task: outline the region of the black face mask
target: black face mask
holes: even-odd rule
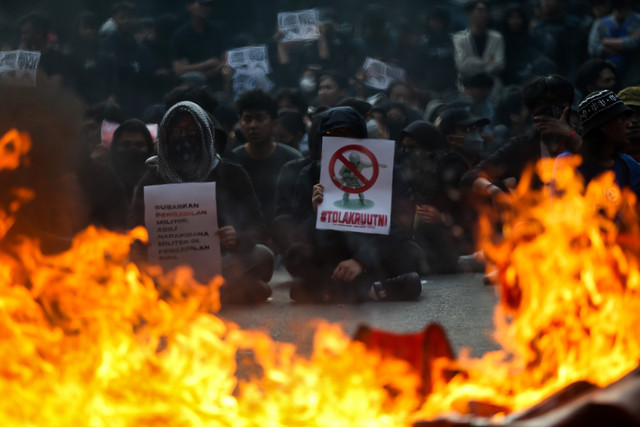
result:
[[[145,163],[146,159],[152,155],[152,153],[143,152],[134,149],[130,149],[125,151],[113,153],[112,165],[114,169],[127,188],[135,186],[146,170]]]
[[[401,136],[403,130],[407,125],[406,121],[397,120],[391,119],[387,119],[386,123],[389,133],[389,137],[391,140],[398,141]]]
[[[170,163],[174,165],[179,176],[185,179],[189,179],[194,178],[203,153],[202,145],[198,135],[182,134],[171,139],[168,145],[168,155],[170,159]]]
[[[458,148],[463,150],[468,155],[473,157],[480,158],[484,156],[485,152],[485,142],[479,132],[475,132],[464,135],[466,136],[456,135],[450,135],[457,141]]]

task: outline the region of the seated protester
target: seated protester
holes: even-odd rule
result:
[[[234,160],[243,167],[250,177],[261,207],[261,211],[267,225],[269,228],[275,216],[275,191],[277,178],[283,165],[291,160],[302,158],[300,152],[290,146],[274,141],[274,132],[277,120],[277,110],[275,100],[264,91],[257,89],[245,92],[239,97],[236,103],[236,107],[240,116],[240,125],[243,135],[247,138],[247,142],[233,150]]]
[[[598,176],[607,171],[614,171],[616,184],[621,188],[629,188],[640,198],[640,166],[634,159],[623,152],[629,143],[629,137],[632,125],[630,120],[634,111],[625,105],[610,89],[590,93],[580,104],[578,109],[583,128],[582,145],[579,153],[582,157],[582,162],[578,170],[585,180],[585,185]],[[560,158],[569,154],[565,153]]]
[[[484,62],[478,58],[469,58],[463,62],[459,71],[460,75],[461,93],[457,101],[463,103],[470,103],[470,113],[478,116],[485,117],[491,121],[494,121],[495,108],[494,105],[494,99],[498,97],[502,90],[502,84],[496,84],[500,81],[493,77],[490,73],[486,71],[486,66]],[[491,131],[488,127],[485,132]]]
[[[389,101],[401,103],[405,106],[409,123],[418,120],[422,120],[422,112],[416,108],[416,96],[413,88],[409,84],[402,81],[395,81],[390,83],[387,89],[387,94]]]
[[[278,111],[285,109],[295,111],[304,116],[307,114],[308,106],[300,90],[296,88],[283,87],[277,91],[274,97],[277,105]]]
[[[97,33],[99,22],[97,15],[89,11],[84,11],[77,16],[69,48],[70,77],[72,85],[80,97],[89,105],[104,101],[114,93],[116,83],[115,60],[110,57],[99,52],[99,42]]]
[[[209,88],[205,85],[192,85],[188,83],[184,83],[177,86],[163,96],[165,111],[179,102],[184,101],[192,101],[205,110],[212,120],[214,127],[214,150],[222,157],[229,158],[227,147],[228,140],[227,133],[225,132],[214,114],[219,105],[217,100]]]
[[[144,187],[151,185],[190,182],[216,182],[216,201],[222,257],[222,273],[227,283],[221,288],[221,304],[238,303],[253,303],[265,301],[272,293],[267,283],[273,274],[273,255],[269,249],[257,243],[266,242],[266,231],[257,200],[248,176],[240,166],[219,157],[214,148],[214,133],[211,120],[204,110],[196,104],[189,101],[184,101],[175,105],[167,111],[158,129],[158,153],[157,166],[148,170],[141,180],[135,192],[131,218],[132,225],[144,225]]]
[[[37,11],[29,13],[21,18],[18,23],[19,27],[20,41],[18,49],[30,51],[35,51],[40,52],[40,57],[38,65],[38,70],[43,72],[50,80],[53,84],[69,84],[70,64],[68,57],[59,50],[54,48],[53,44],[48,42],[48,37],[51,30],[51,21],[49,16],[43,12]]]
[[[463,177],[462,184],[472,189],[473,193],[481,198],[488,197],[492,199],[501,194],[509,187],[516,185],[526,167],[534,164],[541,158],[555,157],[566,149],[574,153],[581,143],[581,137],[569,122],[569,111],[574,99],[574,88],[570,81],[560,75],[548,75],[534,78],[524,86],[524,102],[533,119],[534,125],[532,134],[514,138],[479,163]]]
[[[449,227],[450,247],[455,251],[448,256],[450,261],[458,256],[469,255],[476,250],[475,231],[477,220],[477,211],[470,202],[468,188],[462,185],[462,177],[486,155],[487,147],[485,135],[480,133],[489,123],[489,119],[474,116],[465,108],[453,107],[443,111],[438,127],[444,136],[446,141],[448,154],[440,160],[438,175],[442,178],[441,185],[441,197],[438,203],[440,207],[437,217],[441,217],[441,221]],[[453,272],[451,263],[442,265],[446,272]]]
[[[524,94],[520,86],[513,85],[506,88],[496,106],[494,120],[495,125],[492,131],[495,139],[494,150],[506,144],[511,138],[522,135],[526,135],[530,131],[531,125],[529,112],[524,103]]]
[[[327,70],[320,73],[317,77],[317,99],[315,105],[330,108],[337,106],[341,100],[348,96],[349,88],[349,80],[345,75],[339,72],[330,70]]]
[[[299,151],[304,155],[307,155],[309,150],[306,129],[303,116],[296,111],[287,109],[282,109],[278,111],[278,121],[274,131],[274,136],[276,140]]]
[[[294,200],[294,218],[304,234],[305,239],[294,244],[289,248],[284,257],[285,266],[294,279],[289,293],[293,300],[301,302],[361,302],[369,299],[380,300],[416,299],[422,291],[417,266],[419,249],[410,238],[410,230],[413,213],[411,192],[399,169],[394,167],[391,224],[390,235],[378,235],[315,229],[318,205],[323,201],[323,187],[319,184],[321,161],[316,154],[316,160],[302,169],[297,179]],[[319,126],[318,138],[329,135],[356,138],[366,138],[366,124],[362,116],[352,107],[335,107],[324,113]],[[321,152],[321,140],[316,149]]]
[[[640,162],[640,88],[639,86],[625,88],[617,94],[620,97],[627,107],[631,108],[635,112],[631,117],[632,126],[630,137],[630,144],[625,148],[624,152],[632,157],[637,161]]]
[[[320,160],[320,153],[318,149],[318,138],[317,131],[323,114],[318,114],[312,117],[311,124],[309,131],[309,140],[310,156],[292,160],[284,164],[278,176],[275,193],[276,215],[271,226],[271,234],[275,244],[279,249],[281,253],[285,253],[288,248],[296,241],[301,240],[300,231],[293,218],[293,203],[295,186],[298,175],[302,169],[316,160]]]
[[[367,133],[369,138],[389,139],[381,136],[378,123],[373,115],[373,111],[374,107],[368,101],[355,97],[348,97],[341,100],[338,106],[349,106],[354,108],[365,118],[367,126]],[[378,108],[377,111],[386,118],[386,114],[382,110]],[[310,131],[308,135],[312,135]]]
[[[146,46],[137,42],[134,35],[135,25],[137,21],[137,6],[131,2],[124,1],[114,4],[112,17],[116,25],[116,31],[104,37],[100,42],[99,53],[106,56],[115,62],[116,78],[114,92],[117,101],[125,110],[129,116],[140,116],[145,108],[153,99],[153,92],[156,83],[153,73],[155,66],[151,53]]]
[[[410,122],[407,110],[403,103],[388,101],[376,104],[376,107],[382,109],[385,113],[385,117],[384,124],[388,132],[388,139],[395,141],[396,150],[400,149],[400,140],[402,131]]]
[[[443,111],[438,127],[446,139],[448,151],[459,154],[463,158],[466,163],[466,168],[469,169],[474,166],[485,157],[488,145],[487,136],[481,131],[490,123],[489,119],[473,115],[467,108],[459,107],[450,107]]]
[[[606,89],[613,90],[616,85],[617,67],[611,61],[600,58],[591,58],[583,63],[577,71],[574,81],[576,89],[583,100],[590,93]]]
[[[146,170],[145,161],[154,154],[155,149],[152,136],[144,123],[137,119],[129,119],[124,122],[115,130],[110,148],[109,155],[110,164],[124,186],[126,193],[127,200],[130,204],[132,200],[134,189],[140,179]]]
[[[458,237],[465,233],[455,221],[460,214],[459,205],[449,197],[456,189],[459,184],[455,180],[461,176],[456,170],[463,170],[464,162],[457,153],[447,153],[445,138],[437,127],[425,121],[414,121],[402,131],[402,171],[413,192],[416,202],[416,215],[414,223],[414,237],[424,253],[423,261],[420,267],[422,274],[441,274],[456,273],[458,257],[465,252],[459,249]]]

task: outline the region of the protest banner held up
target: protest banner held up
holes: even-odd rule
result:
[[[266,45],[259,45],[257,46],[248,46],[229,50],[227,54],[227,62],[233,71],[232,89],[235,99],[244,92],[254,89],[261,89],[267,92],[271,91],[275,85],[267,76],[272,71],[270,65]]]
[[[277,17],[279,30],[282,32],[283,37],[281,41],[284,42],[308,40],[319,39],[320,33],[318,26],[320,22],[320,15],[318,9],[309,9],[292,12],[279,12]]]
[[[405,70],[397,66],[393,65],[368,57],[367,57],[363,66],[366,76],[365,84],[370,87],[381,90],[386,90],[393,81],[405,81]]]
[[[331,137],[324,137],[322,144],[322,156],[320,182],[324,188],[323,202],[319,205],[316,225],[317,229],[325,229],[376,234],[388,234],[390,226],[394,145],[394,141],[375,139],[358,139]]]
[[[185,264],[193,269],[195,279],[205,284],[216,275],[221,274],[221,258],[220,241],[217,235],[217,209],[215,195],[215,182],[195,183],[169,184],[145,187],[144,195],[145,207],[145,222],[149,237],[148,257],[151,264],[160,265],[165,272]]]
[[[36,87],[36,80],[37,70],[40,60],[41,53],[36,51],[15,50],[11,51],[0,51],[0,84]]]

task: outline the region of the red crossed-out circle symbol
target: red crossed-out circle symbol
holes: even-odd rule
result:
[[[333,183],[342,191],[352,194],[362,193],[372,187],[375,183],[379,174],[379,166],[376,156],[368,149],[359,145],[347,145],[336,151],[331,158],[329,164],[329,172]],[[371,162],[373,172],[371,178],[366,178],[343,154],[348,151],[356,151],[362,153],[368,157]],[[357,188],[345,187],[335,175],[335,165],[338,160],[344,164],[363,184],[363,185]]]

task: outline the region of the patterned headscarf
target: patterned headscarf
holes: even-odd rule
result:
[[[193,182],[204,182],[212,171],[218,164],[220,159],[214,148],[214,130],[212,121],[205,111],[195,103],[188,101],[184,101],[176,104],[167,111],[160,124],[158,131],[158,172],[167,183],[181,183],[186,181],[176,172],[175,159],[170,158],[168,154],[167,144],[170,144],[168,133],[168,127],[174,123],[176,116],[185,113],[191,115],[195,121],[199,129],[199,134],[201,138],[202,150],[203,154],[197,167],[195,178],[188,181]]]

